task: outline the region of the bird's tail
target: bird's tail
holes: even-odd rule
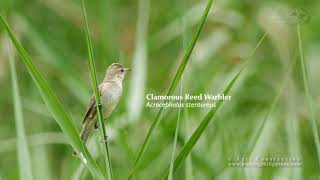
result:
[[[95,122],[92,120],[87,120],[83,125],[83,127],[81,133],[81,139],[85,145],[86,141],[87,143],[88,138],[90,135],[95,125]],[[73,156],[77,156],[77,154],[75,150],[73,152]]]

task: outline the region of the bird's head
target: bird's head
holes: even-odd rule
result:
[[[121,80],[121,82],[124,78],[127,72],[130,71],[130,68],[124,68],[121,64],[117,63],[114,63],[112,64],[107,68],[106,73],[105,79],[110,80]]]

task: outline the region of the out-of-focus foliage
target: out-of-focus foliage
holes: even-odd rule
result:
[[[189,166],[184,162],[174,175],[175,179],[219,179],[320,179],[319,166],[309,110],[306,101],[299,54],[296,22],[301,23],[301,36],[305,65],[317,126],[319,127],[320,90],[319,77],[320,36],[318,32],[320,25],[320,1],[243,1],[217,0],[213,6],[183,75],[183,93],[197,94],[202,93],[221,93],[245,60],[256,46],[263,34],[267,33],[266,38],[251,58],[250,62],[231,91],[232,100],[224,102],[190,153]],[[123,95],[116,109],[106,122],[111,157],[115,179],[126,179],[135,157],[158,110],[145,107],[145,95],[149,93],[164,95],[169,87],[186,48],[184,44],[190,42],[197,23],[201,17],[207,1],[181,0],[171,1],[129,0],[111,1],[94,0],[86,1],[88,18],[90,24],[98,81],[102,81],[107,66],[115,61],[135,68],[125,81]],[[9,23],[36,65],[79,129],[89,97],[93,94],[88,69],[84,22],[81,9],[81,1],[43,0],[0,0],[0,13],[6,16]],[[16,61],[16,66],[20,93],[23,109],[25,130],[31,154],[32,172],[34,179],[92,179],[91,175],[79,160],[71,156],[72,150],[65,140],[60,128],[48,112],[27,70],[21,61]],[[16,149],[16,133],[7,47],[6,33],[0,27],[0,111],[1,115],[0,132],[0,179],[19,179],[19,173]],[[161,122],[136,174],[137,179],[161,179],[170,162],[174,135],[178,113],[178,109],[165,109]],[[254,137],[275,99],[279,95],[278,101],[262,128],[252,153],[253,156],[268,157],[301,157],[302,165],[296,168],[237,168],[228,166],[228,159],[249,156],[246,152],[250,143],[249,140]],[[208,112],[210,108],[190,108],[182,110],[180,119],[181,125],[178,137],[177,154]],[[102,167],[103,163],[101,154],[99,133],[95,131],[87,146]],[[296,62],[291,70],[287,67]]]

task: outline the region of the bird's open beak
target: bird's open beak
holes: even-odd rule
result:
[[[123,69],[127,72],[131,71],[131,68],[125,68]]]

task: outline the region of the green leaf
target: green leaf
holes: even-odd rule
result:
[[[222,104],[223,100],[219,100],[216,104],[216,107],[212,108],[202,121],[200,125],[197,128],[188,141],[183,147],[182,149],[174,161],[173,174],[181,164],[186,158],[187,157],[194,146],[212,119],[212,118],[215,114]],[[227,95],[232,87],[238,78],[242,71],[244,67],[243,65],[243,67],[236,75],[232,80],[222,94]],[[168,174],[168,170],[167,169],[165,175],[163,179],[167,179]]]
[[[314,140],[316,147],[317,154],[318,160],[319,166],[320,164],[320,142],[318,133],[317,124],[315,117],[315,113],[314,111],[311,93],[309,88],[310,86],[308,81],[307,74],[305,66],[305,63],[303,55],[301,32],[300,24],[298,22],[297,27],[297,32],[299,44],[300,61],[302,73],[303,80],[305,92],[305,98],[308,105],[309,112],[311,116],[311,123]]]
[[[15,62],[14,56],[11,49],[10,43],[8,41],[8,52],[10,68],[12,83],[13,96],[14,108],[15,119],[17,138],[17,150],[19,166],[19,171],[20,179],[32,180],[33,178],[32,173],[32,169],[29,150],[28,147],[27,139],[26,137],[24,124],[23,113],[20,96],[18,82],[15,64],[14,60]]]
[[[187,64],[190,56],[197,41],[201,31],[212,4],[213,0],[209,0],[207,4],[206,8],[202,17],[193,36],[192,40],[188,47],[184,56],[177,71],[173,80],[169,88],[167,95],[169,96],[173,94],[177,86],[178,82],[179,82]],[[155,119],[150,127],[146,137],[133,164],[132,168],[130,172],[129,179],[131,179],[134,174],[136,169],[140,162],[143,155],[146,150],[149,143],[154,132],[158,126],[160,122],[160,118],[164,108],[160,108],[157,114]]]
[[[218,100],[215,107],[212,108],[201,122],[200,124],[192,135],[182,149],[174,161],[173,174],[177,169],[185,160],[191,151],[194,146],[197,142],[203,133],[215,114],[222,104],[224,100]],[[266,36],[266,32],[249,56],[248,59],[231,81],[226,88],[223,93],[224,95],[228,95],[229,92],[240,75],[248,63],[250,59],[249,59],[254,53],[260,45]],[[169,168],[167,168],[164,175],[163,179],[167,179],[169,172]]]
[[[102,111],[101,109],[100,94],[97,83],[96,74],[93,51],[92,44],[89,27],[88,23],[84,1],[85,0],[82,0],[82,6],[86,27],[86,39],[88,51],[89,59],[88,57],[88,62],[91,80],[95,98],[97,106],[96,105],[97,111],[97,113],[99,121],[100,126],[99,126],[101,137],[105,143],[104,142],[105,147],[105,151],[106,155],[104,156],[105,160],[106,167],[107,169],[108,179],[112,179],[113,177],[112,167],[111,162],[107,140],[106,132],[104,122]]]
[[[184,110],[185,114],[187,110],[188,109],[181,109],[179,106],[178,112],[178,116],[177,120],[175,133],[173,143],[172,153],[170,163],[169,169],[169,173],[168,180],[172,180],[174,179],[174,175],[173,171],[174,163],[175,158],[178,144],[178,137],[180,124],[181,112],[183,110]],[[187,43],[187,36],[188,34],[186,28],[186,18],[185,18],[182,16],[180,20],[181,22],[180,21],[183,30],[182,31],[182,46],[185,51],[187,47],[186,41]],[[193,179],[192,168],[192,163],[190,155],[189,158],[186,160],[185,177],[187,180]],[[178,10],[184,11],[188,3],[188,0],[184,1],[181,1],[179,5],[180,9]],[[184,80],[182,75],[180,85],[180,90],[179,95],[181,96],[183,92],[183,82]],[[186,130],[184,136],[188,136],[187,135],[188,130],[187,130],[189,121],[184,120]],[[187,140],[187,138],[184,139]],[[181,99],[180,102],[181,104]]]
[[[258,126],[255,130],[252,136],[249,141],[246,151],[246,154],[243,155],[246,156],[251,157],[252,153],[254,150],[256,146],[267,121],[273,113],[275,109],[275,108],[278,103],[283,92],[287,82],[288,82],[288,78],[296,62],[294,59],[289,65],[288,68],[288,70],[286,71],[284,79],[283,79],[281,84],[282,84],[277,94],[272,101],[271,105],[268,110],[262,121]]]
[[[263,131],[264,128],[267,121],[270,117],[271,115],[274,111],[277,104],[279,100],[281,95],[284,88],[284,86],[282,86],[278,94],[277,94],[273,100],[271,105],[267,113],[260,124],[259,125],[255,130],[255,131],[249,142],[246,154],[244,154],[250,156],[255,148],[260,136]]]
[[[173,173],[174,161],[177,147],[178,141],[178,137],[180,124],[181,112],[181,107],[179,107],[178,113],[178,117],[176,125],[175,133],[174,137],[172,153],[171,155],[170,168],[168,180],[173,180]],[[182,82],[180,82],[180,92],[179,94],[181,97],[182,93]],[[180,104],[181,102],[181,98],[179,102]]]
[[[37,87],[49,111],[52,115],[64,133],[67,137],[70,143],[75,150],[78,154],[83,162],[87,167],[92,174],[96,179],[105,179],[102,173],[98,167],[96,163],[90,154],[87,149],[83,144],[81,140],[78,132],[74,126],[71,119],[64,109],[61,103],[57,97],[54,93],[50,88],[40,73],[32,62],[29,56],[26,51],[22,46],[9,26],[1,14],[0,16],[0,23],[4,26],[5,30],[8,34],[12,42],[20,55],[22,60],[25,64],[28,70],[28,71]]]

